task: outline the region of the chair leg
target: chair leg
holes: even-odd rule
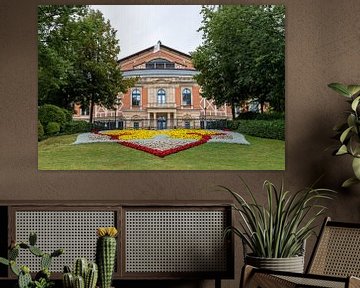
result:
[[[248,287],[252,275],[255,268],[249,265],[244,265],[244,268],[243,266],[241,276],[239,288],[244,288]]]
[[[360,278],[355,277],[351,276],[350,278],[349,276],[349,280],[348,284],[349,283],[348,287],[351,288],[360,288]]]
[[[295,288],[296,284],[280,278],[273,276],[270,274],[258,272],[256,271],[257,269],[251,266],[247,265],[243,267],[241,279],[240,284],[240,288],[272,288],[276,287],[287,288]],[[354,288],[357,287],[356,285]]]

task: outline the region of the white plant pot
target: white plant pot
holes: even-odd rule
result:
[[[304,272],[304,256],[298,256],[286,258],[271,258],[255,257],[250,255],[246,255],[245,259],[245,263],[252,266],[259,268],[272,270],[279,271],[293,272],[302,273]]]

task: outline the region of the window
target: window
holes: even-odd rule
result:
[[[81,114],[82,116],[86,116],[90,114],[89,111],[89,107],[81,107]]]
[[[138,121],[135,121],[133,124],[133,128],[135,129],[139,129],[140,126]]]
[[[185,129],[190,129],[191,127],[190,121],[185,121],[184,124]]]
[[[174,69],[175,67],[175,63],[173,63],[165,59],[159,58],[152,60],[146,63],[146,69]]]
[[[160,104],[165,104],[166,102],[166,93],[164,89],[159,89],[157,93],[157,103]]]
[[[138,89],[134,89],[132,92],[132,106],[140,106],[140,101],[141,97],[140,90]]]
[[[190,89],[186,88],[182,90],[184,91],[182,93],[183,99],[183,105],[191,105],[191,93]]]

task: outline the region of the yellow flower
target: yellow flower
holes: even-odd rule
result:
[[[166,135],[171,138],[178,139],[187,139],[200,140],[205,134],[210,136],[215,134],[218,132],[208,130],[196,129],[182,129],[160,130],[148,130],[140,129],[136,130],[126,129],[124,130],[112,130],[104,132],[101,132],[101,134],[110,136],[115,137],[120,140],[131,140],[146,139],[150,139],[155,137],[159,135]]]

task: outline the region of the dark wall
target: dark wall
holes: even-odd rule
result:
[[[91,171],[37,172],[37,72],[36,17],[37,1],[26,1],[20,3],[1,0],[0,5],[0,125],[1,129],[0,148],[0,200],[113,200],[216,200],[228,198],[226,194],[216,191],[213,186],[220,183],[233,188],[239,187],[239,174],[243,177],[264,202],[265,196],[261,189],[263,180],[268,179],[279,185],[284,177],[287,188],[295,190],[310,184],[322,174],[321,186],[335,189],[339,191],[337,200],[330,203],[329,215],[338,220],[360,222],[360,185],[345,191],[339,188],[343,180],[351,175],[351,162],[346,157],[334,158],[326,148],[335,143],[331,138],[333,126],[343,118],[346,105],[343,98],[338,96],[327,88],[327,84],[333,82],[360,83],[360,0],[329,0],[275,1],[286,4],[286,172],[231,171],[189,172],[183,171],[161,172]],[[239,276],[238,272],[236,281],[226,281],[226,287],[236,287]],[[237,259],[236,270],[240,271],[241,259],[240,252],[236,252]],[[276,3],[263,0],[259,1],[239,1],[235,3]],[[107,1],[107,4],[120,4],[114,1]],[[212,286],[206,283],[202,286]]]

